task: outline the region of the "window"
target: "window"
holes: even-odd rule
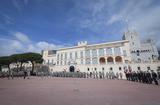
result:
[[[120,66],[119,68],[120,72],[122,68]]]
[[[86,50],[86,57],[90,57],[90,50]]]
[[[136,68],[139,70],[141,70],[141,68],[139,67]]]
[[[65,59],[67,59],[67,53],[65,53]]]
[[[91,69],[87,68],[88,71]]]
[[[107,56],[108,55],[112,55],[112,48],[107,48],[106,51]]]
[[[48,58],[48,60],[48,65],[50,62]]]
[[[98,59],[97,58],[93,58],[92,60],[92,64],[98,64]]]
[[[57,65],[59,65],[59,61],[57,61]]]
[[[139,58],[136,60],[139,62],[141,62],[141,59]]]
[[[99,56],[104,56],[104,50],[105,49],[101,48],[99,50]]]
[[[86,64],[90,64],[91,63],[89,58],[86,59]]]
[[[140,56],[140,52],[141,51],[137,50],[137,56]]]
[[[95,72],[97,69],[98,68],[94,68]]]
[[[54,61],[52,58],[52,63],[53,65]]]
[[[75,52],[75,57],[77,60],[78,57],[77,52]]]
[[[81,59],[81,64],[83,64],[83,59]]]
[[[118,47],[113,49],[115,50],[114,51],[115,55],[121,55],[121,49]]]
[[[48,55],[56,54],[57,51],[55,50],[49,50],[48,53]]]
[[[61,60],[60,65],[62,65],[62,61]]]
[[[112,66],[111,68],[110,66],[110,70],[113,70]]]
[[[67,65],[67,61],[65,61],[65,65]]]
[[[57,60],[59,60],[59,53],[57,56]]]
[[[61,54],[61,61],[63,58],[63,54]]]
[[[104,70],[104,67],[102,67],[102,70]]]
[[[97,57],[97,51],[98,50],[94,49],[92,51],[92,57]]]
[[[80,54],[81,58],[83,58],[83,51],[81,51]]]
[[[72,59],[72,53],[70,51],[70,59]]]
[[[123,55],[126,56],[127,56],[127,54],[126,50],[123,50]]]

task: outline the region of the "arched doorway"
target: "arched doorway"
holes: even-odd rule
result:
[[[118,56],[116,58],[115,56],[115,61],[119,63],[123,62],[122,61],[122,57]]]
[[[113,62],[113,57],[108,57],[107,60],[108,63],[113,63],[114,61]]]
[[[70,66],[69,70],[71,71],[69,72],[74,72],[75,71],[75,67],[74,66]]]
[[[99,60],[100,64],[106,64],[106,61],[104,57],[101,57]]]

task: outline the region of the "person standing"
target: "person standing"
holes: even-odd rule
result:
[[[106,72],[106,78],[109,79],[109,74],[110,73]]]
[[[116,72],[116,78],[119,79],[119,74],[120,73]]]
[[[30,70],[27,70],[27,79],[29,79],[30,75]]]
[[[10,70],[10,74],[12,79],[14,79],[14,77],[13,70]]]
[[[27,74],[26,70],[24,70],[24,80],[26,78]]]
[[[148,84],[152,84],[151,75],[149,71],[148,70],[146,74],[147,78],[147,82]]]
[[[105,78],[105,74],[103,69],[102,74],[102,78],[104,79]]]
[[[98,72],[96,70],[96,79],[98,79]]]
[[[156,85],[158,85],[157,76],[157,75],[152,69],[152,75],[151,73],[152,77],[152,78]]]
[[[95,71],[93,71],[93,77],[95,80]]]

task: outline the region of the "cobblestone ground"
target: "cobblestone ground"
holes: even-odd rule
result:
[[[160,86],[143,84],[139,83],[131,82],[123,80],[99,80],[91,79],[69,78],[46,78],[32,77],[32,78],[24,80],[19,78],[19,79],[15,78],[14,80],[2,79],[0,79],[0,105],[160,105]]]

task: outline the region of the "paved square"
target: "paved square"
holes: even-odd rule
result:
[[[10,80],[4,79],[0,79],[0,105],[160,105],[160,86],[153,85],[143,84],[121,80],[99,80],[91,79],[69,78],[44,78],[44,79],[37,77],[33,77],[30,79],[25,79],[27,80],[19,79]]]

